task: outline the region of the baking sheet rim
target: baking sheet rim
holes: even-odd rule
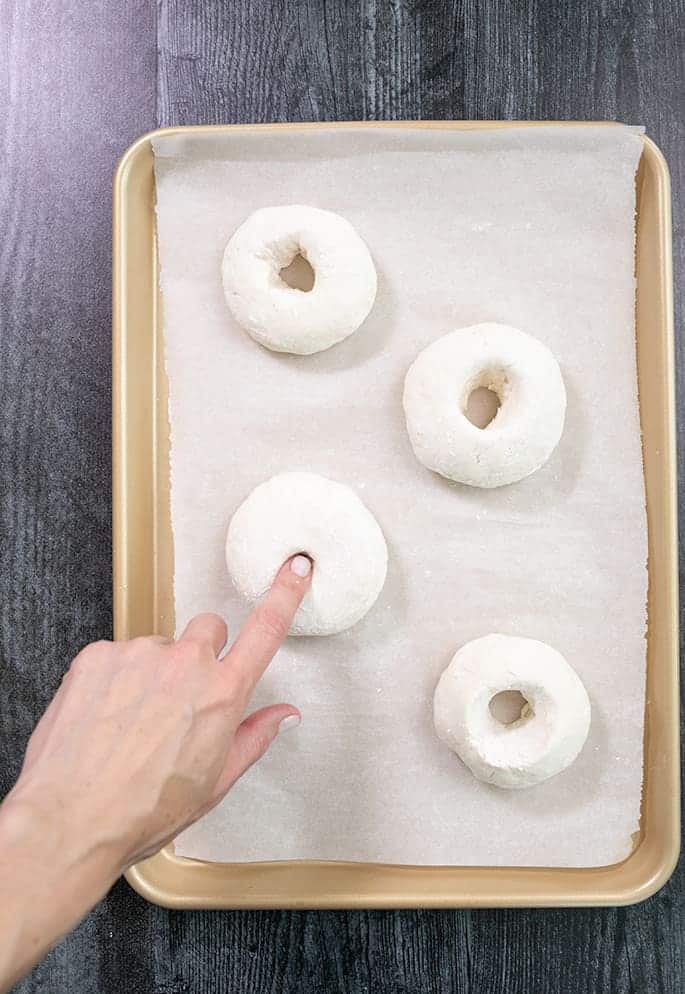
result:
[[[640,206],[638,210],[638,238],[652,238],[660,266],[648,293],[656,298],[654,323],[658,334],[658,360],[641,358],[640,307],[636,314],[641,416],[645,420],[643,362],[661,361],[660,391],[651,382],[649,415],[659,422],[660,462],[649,482],[646,447],[645,467],[650,523],[650,617],[648,657],[654,637],[652,614],[663,616],[659,634],[666,641],[662,656],[648,661],[648,690],[645,721],[645,784],[639,844],[625,861],[604,867],[581,868],[438,866],[417,866],[300,860],[263,863],[208,863],[176,857],[169,848],[127,871],[128,881],[146,898],[169,907],[256,907],[545,906],[579,904],[626,904],[647,898],[664,884],[677,863],[680,841],[678,695],[677,530],[675,500],[675,438],[670,209],[670,185],[667,165],[657,146],[644,135],[643,163],[648,162],[653,184],[654,231],[640,232]],[[168,134],[333,128],[391,128],[480,129],[612,122],[388,121],[195,126],[158,129],[139,138],[122,157],[114,178],[113,259],[113,553],[115,638],[128,637],[157,629],[158,603],[153,581],[143,585],[152,597],[151,625],[135,626],[130,616],[138,572],[129,569],[133,551],[132,533],[139,507],[130,505],[133,492],[131,470],[144,464],[140,449],[132,454],[126,429],[136,397],[131,381],[131,352],[142,343],[133,336],[135,329],[153,339],[150,359],[149,452],[156,461],[155,389],[158,364],[155,329],[157,309],[155,226],[152,192],[152,138]],[[661,731],[661,761],[655,762],[652,711],[656,706],[666,723]],[[156,473],[148,465],[152,486],[148,507],[155,525]],[[134,204],[136,170],[150,187]],[[663,547],[654,566],[652,530],[658,530]],[[131,258],[142,249],[150,271],[140,272],[141,258]],[[654,598],[653,571],[659,568],[659,599]],[[650,521],[658,497],[659,520]],[[141,284],[149,299],[140,301]],[[649,442],[643,423],[644,447]]]

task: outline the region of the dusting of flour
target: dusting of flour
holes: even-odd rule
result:
[[[155,137],[154,141],[166,361],[169,377],[176,620],[179,628],[198,610],[219,610],[235,633],[247,611],[226,576],[224,541],[231,514],[258,483],[282,471],[309,470],[351,486],[376,516],[389,546],[388,579],[373,609],[352,629],[329,639],[290,639],[265,676],[253,705],[289,700],[301,708],[304,720],[296,732],[283,736],[217,809],[177,840],[179,853],[209,859],[242,860],[312,857],[404,863],[579,866],[611,863],[626,856],[639,821],[645,669],[646,529],[634,347],[634,180],[642,138],[625,127],[538,127],[465,132],[360,128]],[[402,413],[402,387],[407,368],[428,344],[453,329],[488,321],[512,324],[548,345],[560,364],[568,399],[564,436],[545,466],[521,483],[488,491],[452,484],[426,470],[413,456]],[[431,701],[438,678],[458,647],[491,631],[536,638],[555,647],[578,673],[591,698],[592,724],[587,744],[571,769],[530,790],[501,791],[478,782],[433,733]],[[334,211],[346,218],[370,248],[378,274],[377,300],[361,331],[326,352],[310,357],[284,356],[260,348],[233,322],[221,286],[221,256],[232,233],[257,207],[295,202]]]

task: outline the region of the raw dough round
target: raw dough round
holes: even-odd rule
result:
[[[224,253],[222,268],[225,299],[237,322],[258,342],[274,351],[306,355],[325,350],[355,332],[366,318],[374,302],[377,285],[376,271],[368,248],[347,220],[332,212],[306,206],[293,205],[258,209],[233,234]],[[290,287],[279,275],[299,254],[309,262],[315,274],[314,287],[308,292]]]
[[[454,331],[435,341],[420,353],[406,374],[403,399],[407,428],[415,455],[426,467],[452,480],[473,486],[491,488],[513,483],[533,473],[546,462],[561,437],[566,409],[566,392],[559,367],[551,351],[535,338],[512,327],[493,323],[483,323]],[[492,421],[483,430],[471,423],[465,414],[471,392],[483,386],[496,394],[501,405]]]
[[[291,635],[332,635],[351,627],[369,611],[383,587],[387,568],[387,547],[381,530],[372,514],[349,487],[310,472],[287,472],[273,477],[255,488],[234,514],[229,525],[226,546],[226,559],[229,573],[238,592],[248,601],[254,602],[266,592],[283,562],[299,551],[308,554],[315,563],[310,589],[305,596],[290,630]]]
[[[532,639],[493,634],[471,641],[459,649],[441,676],[434,694],[434,722],[437,735],[458,755],[478,779],[502,788],[524,788],[541,782],[567,768],[578,755],[588,735],[591,709],[587,693],[578,676],[560,653],[544,643]],[[497,720],[490,711],[490,701],[501,691],[519,691],[527,702],[519,719],[508,725]]]

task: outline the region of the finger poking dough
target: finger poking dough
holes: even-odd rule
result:
[[[471,641],[459,649],[441,676],[434,693],[434,723],[437,734],[462,760],[478,779],[502,788],[522,788],[537,784],[561,772],[574,761],[585,743],[589,731],[591,710],[587,693],[579,677],[561,654],[546,644],[533,639],[493,634]],[[526,703],[519,718],[511,724],[504,724],[491,714],[490,703],[501,691],[519,691]]]
[[[233,515],[228,530],[226,545],[226,560],[229,573],[236,589],[245,600],[253,603],[267,591],[283,562],[297,553],[307,553],[314,563],[311,585],[300,606],[290,630],[291,635],[330,635],[344,631],[360,620],[374,604],[384,584],[387,568],[387,548],[382,532],[373,515],[349,487],[310,472],[286,472],[273,477],[255,488]]]
[[[563,430],[566,406],[566,392],[558,363],[549,349],[535,338],[515,328],[495,323],[485,323],[453,331],[434,342],[421,352],[406,374],[403,399],[407,429],[415,455],[426,467],[454,481],[482,488],[492,488],[516,482],[533,473],[545,463],[557,445]],[[470,395],[482,386],[496,393],[500,405],[495,417],[484,429],[469,422],[466,412]]]
[[[354,333],[366,318],[375,300],[377,285],[376,271],[367,246],[347,220],[332,212],[306,206],[293,205],[258,209],[235,231],[225,250],[222,267],[223,285],[226,302],[236,321],[258,342],[273,351],[307,355],[327,349]],[[288,285],[280,275],[298,254],[308,261],[314,273],[314,288],[306,292]]]

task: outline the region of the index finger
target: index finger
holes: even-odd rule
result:
[[[250,614],[223,662],[233,674],[237,674],[247,694],[251,692],[287,636],[294,617],[311,583],[312,561],[306,555],[298,554],[281,567],[270,589],[263,599]]]

